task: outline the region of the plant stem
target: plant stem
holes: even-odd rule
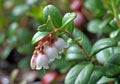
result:
[[[115,0],[111,0],[113,10],[115,19],[116,19],[116,22],[119,28],[120,28],[120,21],[118,16],[118,12],[117,8],[115,4]]]
[[[87,54],[82,45],[79,45],[81,44],[76,41],[74,42],[82,49],[81,52],[85,57],[87,60],[90,60],[90,56]],[[70,33],[66,31],[67,35],[73,39],[75,38],[70,34]]]

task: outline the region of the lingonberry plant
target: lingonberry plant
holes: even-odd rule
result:
[[[37,70],[44,68],[44,69],[48,69],[51,62],[53,62],[53,64],[56,59],[61,59],[63,54],[67,60],[65,61],[75,61],[72,68],[70,70],[66,75],[64,83],[67,84],[102,84],[110,82],[116,81],[116,83],[119,83],[120,69],[120,43],[119,44],[120,38],[120,30],[118,29],[117,31],[117,29],[111,33],[110,32],[110,37],[100,39],[93,44],[93,46],[87,37],[83,32],[78,29],[74,27],[74,20],[76,16],[76,13],[67,13],[62,17],[61,13],[60,12],[56,7],[52,5],[47,5],[43,10],[44,24],[40,25],[37,30],[39,31],[33,36],[32,42],[33,44],[38,43],[33,53],[31,60],[31,68]],[[119,29],[120,21],[117,12],[118,4],[113,0],[111,0],[115,18],[109,19],[103,23],[101,23],[103,28],[103,26],[107,23],[113,19],[111,25],[116,25],[117,23]],[[91,26],[94,26],[90,22],[87,26],[92,25],[87,29],[92,31]],[[97,30],[92,32],[96,34],[100,32],[98,28],[98,32]],[[99,21],[98,20],[94,20],[98,25]],[[86,7],[89,2],[86,2]],[[95,17],[97,16],[92,16]]]

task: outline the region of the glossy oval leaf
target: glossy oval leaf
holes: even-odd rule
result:
[[[104,75],[108,77],[114,77],[119,75],[120,73],[120,53],[116,53],[118,54],[115,54],[112,56],[111,57],[105,64],[103,68],[104,70]]]
[[[101,22],[101,20],[97,19],[90,21],[87,27],[87,30],[92,33],[97,34],[101,32],[101,29],[98,27]]]
[[[80,39],[81,40],[82,38],[82,43],[80,40],[79,44],[82,45],[83,48],[89,55],[92,47],[92,46],[89,40],[85,34],[79,30],[75,28],[73,32],[73,36],[75,39],[73,40]]]
[[[120,39],[120,30],[118,30],[120,29],[116,30],[110,33],[110,38],[113,38],[119,41]]]
[[[111,33],[114,29],[115,31],[115,28],[114,28],[109,25],[109,20],[110,22],[111,18],[112,17],[107,18],[101,22],[98,26],[100,30],[100,32],[107,34]]]
[[[117,24],[115,20],[115,19],[111,20],[109,23],[112,27],[117,28],[118,28]]]
[[[80,72],[85,66],[85,64],[77,64],[79,65],[75,65],[68,73],[65,78],[65,84],[76,84],[74,83],[77,77]]]
[[[47,25],[48,24],[41,24],[43,25],[39,25],[37,29],[37,30],[42,32],[45,31],[46,31]]]
[[[49,32],[41,32],[37,31],[39,32],[35,33],[32,39],[32,44],[34,44],[49,34]]]
[[[17,34],[19,40],[20,40],[21,43],[26,44],[31,42],[32,36],[31,32],[25,29],[19,29],[17,32],[18,36]]]
[[[75,84],[87,84],[92,73],[94,69],[94,65],[91,63],[87,65],[81,70],[81,71],[77,77],[75,81]]]
[[[99,79],[103,76],[102,68],[100,67],[95,67],[94,71],[93,72],[90,77],[89,82],[88,80],[88,84],[96,84]]]
[[[104,76],[95,84],[104,84],[115,81],[117,79],[113,78],[109,78]]]
[[[100,64],[104,64],[110,57],[111,56],[115,53],[112,52],[114,52],[112,48],[107,48],[103,50],[102,50],[96,54],[96,58],[97,60]]]
[[[11,52],[12,50],[13,49],[9,46],[5,48],[5,51],[4,49],[1,55],[2,60],[3,59],[7,59],[7,58]]]
[[[110,63],[120,66],[120,52],[118,53],[117,53],[110,57],[110,59],[106,62],[109,63]]]
[[[99,0],[91,0],[93,1],[89,0],[85,0],[84,5],[85,7],[91,11],[93,16],[98,17],[100,17],[104,15],[105,11],[102,0],[97,1]]]
[[[119,76],[120,72],[120,66],[109,63],[106,63],[103,68],[104,70],[104,75],[108,77],[114,77]]]
[[[22,69],[29,69],[30,67],[30,63],[29,65],[30,61],[30,58],[27,57],[23,59],[18,63],[18,67]]]
[[[76,15],[75,13],[66,13],[63,18],[62,21],[62,28],[65,28],[69,23],[75,19]]]
[[[82,55],[81,50],[79,46],[75,44],[72,45],[67,49],[66,54],[66,60],[85,60],[85,57]]]
[[[11,24],[8,30],[8,32],[7,32],[9,37],[10,37],[14,36],[16,32],[18,27],[18,23],[15,22]]]
[[[100,51],[106,48],[116,46],[117,45],[117,41],[114,39],[109,38],[106,38],[99,40],[94,44],[92,48],[91,55],[92,56],[96,54]]]
[[[71,21],[67,26],[66,24],[65,31],[68,32],[72,34],[74,29],[74,21]]]
[[[47,27],[47,30],[52,30],[56,27],[55,26],[50,15],[49,14],[48,19],[46,23]]]
[[[51,32],[55,27],[50,16],[49,14],[46,24],[40,25],[37,30],[41,31],[42,32]]]
[[[48,19],[48,16],[50,16],[53,23],[56,28],[57,28],[62,26],[62,16],[60,12],[55,6],[52,5],[48,5],[44,8],[43,13],[45,21],[45,23]]]
[[[4,44],[6,36],[6,34],[4,33],[0,33],[0,46]]]
[[[22,54],[32,54],[32,53],[34,49],[32,45],[30,44],[32,43],[28,43],[28,44],[21,45],[17,47],[17,51]]]
[[[119,47],[115,47],[114,50],[114,54],[119,53],[120,53],[120,47],[118,46]]]
[[[24,4],[20,5],[19,5],[14,8],[12,12],[13,15],[16,16],[20,16],[24,14],[29,10],[29,6]]]

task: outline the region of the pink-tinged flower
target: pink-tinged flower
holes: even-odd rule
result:
[[[31,68],[31,69],[35,69],[36,67],[36,60],[38,56],[34,54],[33,53],[30,64]]]
[[[57,38],[56,40],[55,38],[53,45],[55,46],[59,53],[63,53],[62,52],[65,50],[63,49],[68,47],[68,44],[61,38]]]
[[[46,69],[50,68],[48,66],[49,60],[47,56],[45,54],[41,53],[40,53],[37,58],[36,63],[36,70],[38,70],[42,69],[42,67]]]
[[[44,51],[50,60],[50,61],[54,61],[56,57],[57,58],[58,58],[58,54],[57,49],[53,46],[47,46],[47,47]]]

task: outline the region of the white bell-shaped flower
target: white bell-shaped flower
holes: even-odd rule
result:
[[[44,50],[46,54],[50,60],[50,61],[54,61],[56,59],[54,58],[59,58],[58,55],[57,49],[53,46],[46,46],[48,47]]]
[[[31,68],[31,69],[35,69],[36,65],[36,60],[38,56],[34,54],[33,53],[30,64]]]
[[[46,69],[50,68],[48,66],[49,61],[48,57],[44,54],[40,53],[37,58],[36,63],[36,70],[38,70],[42,69],[42,67]]]
[[[62,38],[59,38],[55,39],[53,44],[57,49],[59,53],[63,53],[62,52],[65,50],[63,49],[68,47],[68,45]]]

